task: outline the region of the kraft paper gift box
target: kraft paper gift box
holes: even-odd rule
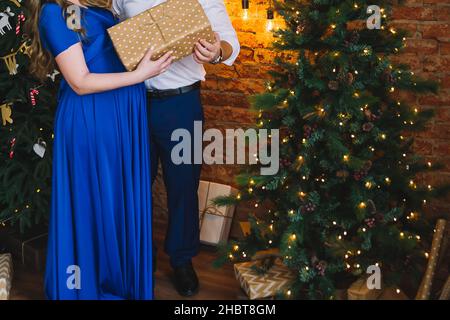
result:
[[[0,300],[8,300],[9,298],[10,293],[13,274],[13,269],[12,258],[11,254],[7,253],[9,254],[0,254]]]
[[[367,285],[367,277],[364,276],[360,278],[351,285],[347,290],[347,294],[348,300],[406,300],[409,298],[401,290],[391,287],[385,287],[382,283],[380,289],[369,289]]]
[[[223,241],[227,241],[230,231],[235,208],[235,206],[217,206],[213,204],[213,199],[220,196],[237,196],[238,190],[228,185],[221,184],[205,181],[200,181],[198,192],[200,221],[200,241],[205,244],[216,245]]]
[[[370,289],[367,285],[367,277],[361,277],[356,281],[348,288],[347,293],[348,300],[375,300],[382,294],[383,290],[381,289]]]
[[[291,284],[294,279],[294,273],[284,265],[282,263],[280,259],[276,259],[274,265],[263,274],[258,274],[253,267],[259,262],[255,261],[252,261],[234,264],[234,269],[236,278],[239,282],[242,288],[250,299],[260,299],[275,296],[278,292],[286,289]]]
[[[11,253],[13,257],[19,261],[28,269],[35,272],[42,272],[45,268],[47,245],[48,239],[46,229],[43,227],[34,228],[22,234],[16,229],[9,227],[0,228],[0,251]]]
[[[200,39],[204,39],[211,43],[215,42],[215,36],[208,19],[200,3],[196,0],[169,0],[156,6],[118,24],[108,29],[109,34],[117,53],[127,70],[134,70],[142,58],[150,47],[154,47],[154,53],[152,57],[155,60],[170,50],[174,51],[173,55],[175,61],[192,54],[195,43]]]

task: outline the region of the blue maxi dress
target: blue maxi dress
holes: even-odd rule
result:
[[[144,83],[99,93],[80,96],[73,91],[66,81],[62,80],[59,94],[54,131],[55,135],[54,144],[52,193],[48,248],[45,278],[45,291],[48,299],[152,299],[152,247],[151,224],[151,193],[148,130],[146,110],[146,95]],[[91,73],[112,73],[125,71],[105,30],[118,22],[109,10],[98,8],[81,8],[82,25],[86,33],[84,37],[68,28],[60,6],[49,2],[42,7],[39,27],[42,43],[55,57],[71,46],[81,41],[87,65]]]

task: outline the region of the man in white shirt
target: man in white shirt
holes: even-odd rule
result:
[[[184,296],[191,296],[198,292],[198,279],[192,264],[191,259],[198,253],[199,243],[199,215],[197,191],[200,177],[201,165],[192,163],[176,165],[171,161],[171,151],[178,141],[171,141],[172,132],[177,129],[184,129],[189,131],[193,138],[194,130],[194,121],[203,121],[203,111],[200,99],[200,82],[205,79],[204,63],[223,63],[230,66],[238,56],[240,48],[236,33],[229,19],[223,0],[198,0],[207,15],[216,34],[216,42],[211,44],[202,39],[193,47],[193,54],[173,63],[166,72],[146,81],[149,105],[148,118],[150,135],[152,179],[153,183],[157,173],[158,161],[161,160],[164,180],[167,189],[169,220],[165,243],[165,251],[170,257],[170,263],[174,270],[174,283],[178,293]],[[165,1],[166,0],[113,0],[113,8],[122,20],[136,15]]]

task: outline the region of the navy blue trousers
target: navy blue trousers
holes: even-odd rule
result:
[[[193,147],[194,131],[194,121],[203,121],[203,110],[200,98],[200,90],[198,89],[182,94],[165,98],[149,98],[149,106],[148,119],[150,135],[151,171],[153,184],[157,174],[159,160],[162,165],[163,179],[166,187],[168,208],[168,225],[165,240],[165,252],[169,255],[172,268],[188,263],[198,252],[199,246],[199,213],[197,192],[200,178],[201,164],[194,164],[193,158],[190,164],[174,164],[171,158],[171,150],[179,141],[171,141],[172,131],[182,128],[190,132]],[[193,156],[193,149],[190,154]],[[157,249],[154,248],[154,255]]]

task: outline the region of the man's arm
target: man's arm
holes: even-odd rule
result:
[[[212,28],[216,33],[216,41],[214,44],[210,44],[203,40],[199,41],[196,45],[194,52],[194,58],[197,62],[202,63],[212,62],[221,52],[223,59],[223,63],[227,65],[232,65],[239,53],[240,47],[237,35],[232,25],[224,4],[223,0],[204,0],[200,1],[206,14],[211,22]]]
[[[112,0],[112,9],[114,13],[118,16],[120,20],[123,20],[123,0]]]

